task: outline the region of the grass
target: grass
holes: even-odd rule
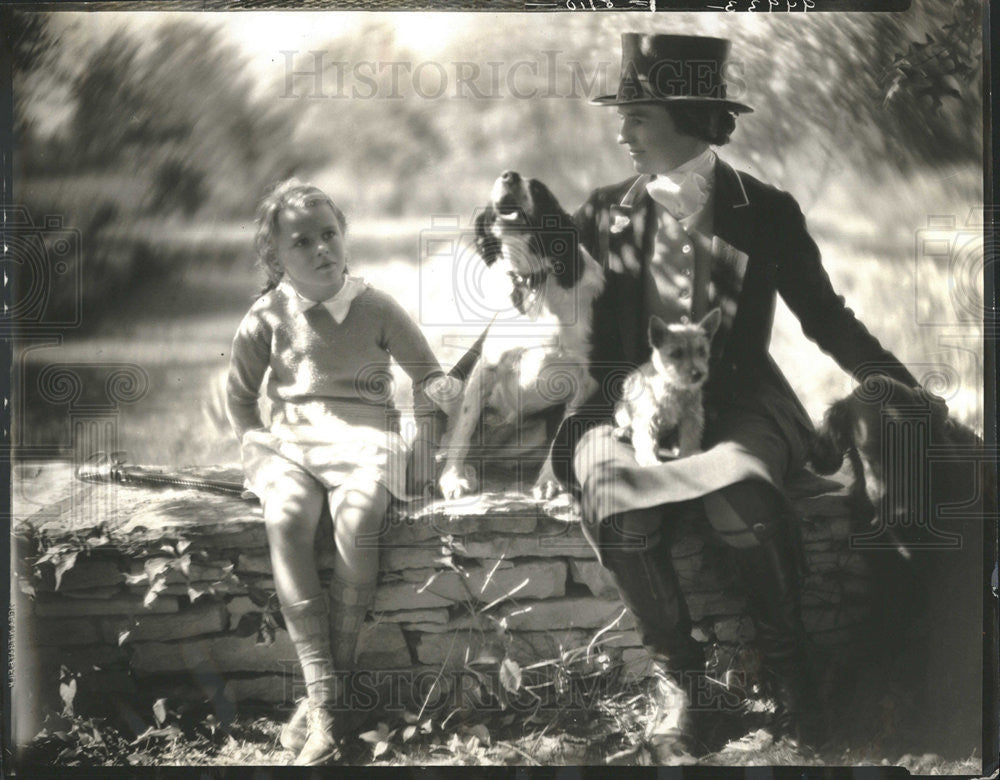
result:
[[[524,712],[482,706],[449,711],[382,713],[357,736],[344,741],[339,764],[357,766],[484,765],[591,765],[648,766],[656,763],[641,737],[650,713],[645,684],[631,683],[582,707],[552,706],[525,717]],[[288,715],[247,708],[230,723],[221,723],[202,708],[192,708],[179,715],[173,712],[138,735],[116,720],[51,715],[43,732],[17,758],[22,769],[46,766],[260,766],[289,764],[294,756],[277,744],[281,721]],[[957,760],[930,754],[905,754],[888,757],[875,746],[860,747],[834,743],[816,752],[799,749],[787,742],[775,743],[761,726],[766,716],[766,703],[752,700],[743,710],[709,715],[715,738],[711,752],[697,758],[684,757],[678,762],[706,766],[764,765],[825,766],[898,765],[916,774],[979,775],[981,763],[976,755]]]

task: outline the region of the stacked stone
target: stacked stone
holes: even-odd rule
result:
[[[15,533],[21,540],[15,654],[20,691],[49,704],[58,690],[61,667],[78,676],[77,704],[187,697],[230,702],[289,703],[300,693],[293,648],[285,631],[274,626],[277,612],[265,533],[256,504],[187,490],[75,483],[73,498],[16,515]],[[491,493],[466,501],[437,503],[413,514],[394,513],[379,536],[381,575],[375,605],[360,639],[358,668],[448,675],[468,668],[495,669],[508,657],[524,668],[599,656],[627,676],[640,677],[648,670],[644,650],[608,576],[582,535],[570,501],[539,503],[519,494]],[[803,535],[812,574],[806,584],[805,619],[816,644],[840,649],[851,642],[853,626],[864,619],[865,573],[863,563],[848,547],[849,524],[842,496],[806,501]],[[718,549],[694,527],[676,529],[673,557],[695,626],[693,634],[724,669],[740,664],[754,630]],[[41,538],[50,547],[74,539],[80,547],[75,563],[55,578],[57,559],[34,566]],[[321,574],[328,576],[333,557],[328,521],[316,542]],[[102,506],[101,517],[87,516],[86,507]]]

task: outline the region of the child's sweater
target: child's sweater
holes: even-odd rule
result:
[[[326,409],[350,423],[383,428],[393,407],[390,356],[399,363],[413,381],[415,414],[430,413],[434,408],[422,393],[426,380],[442,372],[424,336],[403,309],[388,295],[369,286],[355,297],[343,322],[339,325],[324,305],[303,301],[279,286],[257,300],[243,319],[234,338],[227,389],[230,420],[239,438],[248,430],[264,428],[257,406],[261,383],[267,368],[272,368],[266,391],[277,413],[282,405],[321,401]]]

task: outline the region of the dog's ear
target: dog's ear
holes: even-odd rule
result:
[[[815,471],[819,474],[832,474],[839,470],[843,462],[844,455],[853,445],[853,416],[851,406],[851,399],[847,398],[836,402],[828,408],[824,421],[814,440],[809,459]]]
[[[657,349],[668,340],[670,333],[668,326],[664,321],[655,315],[652,315],[649,322],[648,331],[648,338],[650,346],[654,349]]]
[[[718,329],[721,323],[721,309],[715,308],[705,316],[698,326],[703,331],[710,340]]]
[[[529,215],[533,225],[537,227],[542,223],[535,221],[547,217],[557,217],[561,223],[563,217],[568,216],[551,191],[544,183],[536,179],[529,179],[527,183],[528,189],[534,209],[534,213]]]
[[[538,246],[541,256],[547,259],[551,266],[549,269],[560,288],[569,289],[576,285],[584,271],[584,263],[582,254],[579,249],[577,231],[569,214],[565,212],[555,197],[546,185],[535,179],[529,179],[528,186],[534,212],[528,216],[531,224],[537,230]]]
[[[479,254],[487,266],[491,266],[501,254],[501,242],[490,232],[496,218],[496,213],[492,207],[487,207],[475,219],[475,224],[476,247]]]

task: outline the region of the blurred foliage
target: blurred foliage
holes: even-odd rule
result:
[[[295,129],[295,117],[280,110],[283,106],[253,98],[254,84],[246,69],[246,58],[235,44],[227,43],[219,30],[186,19],[159,24],[150,42],[120,31],[108,37],[67,81],[73,108],[67,129],[49,140],[34,159],[21,159],[20,166],[30,176],[127,173],[144,184],[137,197],[120,198],[113,192],[104,193],[131,215],[149,212],[163,216],[177,212],[190,217],[201,211],[210,216],[251,212],[263,186],[301,167],[319,164],[323,158],[317,151],[287,143]]]
[[[318,99],[313,75],[288,76],[283,59],[275,59],[273,84],[256,84],[240,48],[218,27],[190,17],[159,23],[143,36],[127,24],[91,50],[71,75],[63,75],[72,114],[60,133],[42,143],[26,143],[20,165],[27,174],[126,173],[146,183],[140,199],[125,201],[125,212],[217,216],[247,215],[265,184],[293,172],[308,176],[325,171],[341,198],[383,216],[439,210],[467,210],[500,169],[512,166],[549,181],[571,206],[596,184],[621,178],[630,170],[624,155],[616,151],[614,110],[590,107],[586,100],[615,85],[620,29],[725,35],[733,40],[731,93],[756,107],[756,113],[741,117],[729,151],[781,186],[794,186],[808,199],[831,170],[888,163],[904,172],[915,166],[978,164],[981,158],[982,0],[915,0],[909,13],[879,14],[690,14],[614,16],[570,13],[525,26],[517,16],[491,15],[453,38],[445,56],[428,63],[397,41],[392,26],[375,14],[361,29],[336,35],[323,47],[326,66]],[[25,71],[51,67],[57,39],[44,14],[18,13],[12,34],[16,66]],[[335,63],[347,63],[346,96],[330,96],[340,78]],[[479,70],[470,85],[459,85],[459,60]],[[447,85],[441,97],[428,97],[427,91],[442,72]],[[307,52],[296,52],[294,70],[309,71],[311,63]],[[386,67],[357,70],[364,64],[406,64],[406,71]],[[425,91],[413,87],[420,64]],[[495,82],[488,72],[488,64],[500,65]]]
[[[466,224],[500,171],[511,168],[546,181],[569,210],[598,185],[621,180],[633,170],[617,141],[616,111],[589,105],[588,99],[615,89],[622,30],[720,35],[732,39],[730,94],[757,109],[741,117],[724,157],[798,196],[806,212],[832,195],[831,182],[850,181],[856,194],[849,211],[826,204],[826,223],[839,224],[853,216],[882,218],[886,226],[910,232],[924,225],[894,213],[872,185],[877,182],[897,200],[909,180],[926,171],[939,171],[941,198],[913,205],[918,218],[977,199],[982,153],[982,0],[915,0],[906,14],[539,14],[529,26],[519,14],[482,14],[475,24],[462,24],[435,56],[406,48],[389,18],[372,13],[360,26],[341,27],[329,16],[330,39],[308,49],[323,51],[325,67],[317,95],[309,51],[274,57],[269,76],[249,67],[248,56],[216,15],[50,14],[16,11],[4,33],[15,58],[15,195],[37,218],[54,213],[83,231],[88,295],[95,299],[156,272],[177,225],[247,222],[266,185],[292,174],[318,182],[358,220],[457,213]]]
[[[2,17],[7,28],[4,36],[13,56],[13,65],[21,74],[33,71],[42,65],[52,48],[58,41],[49,28],[47,17],[37,14],[7,13]]]

